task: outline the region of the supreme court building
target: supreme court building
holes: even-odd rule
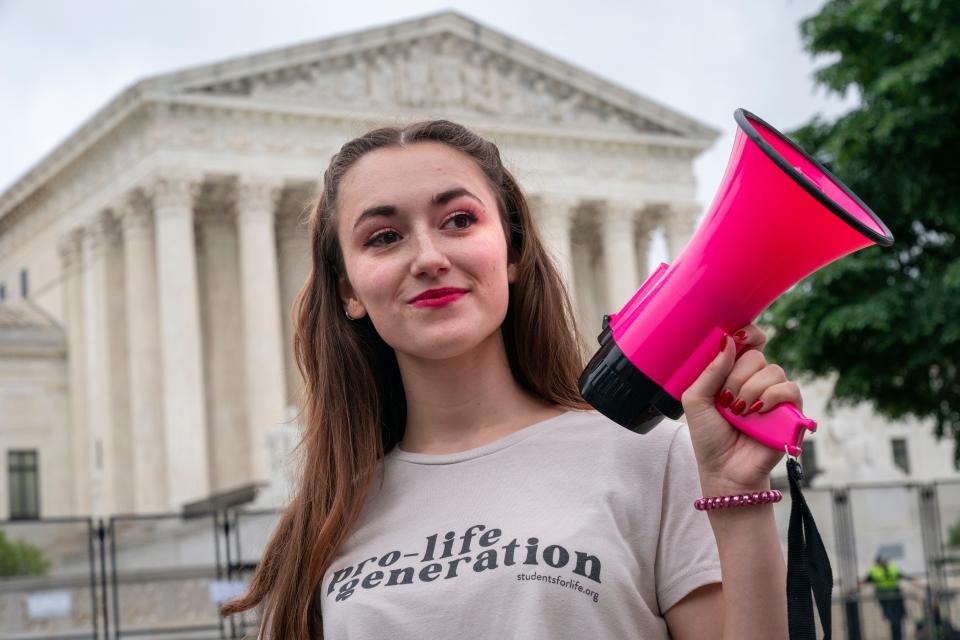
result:
[[[718,137],[718,131],[460,15],[445,13],[149,78],[120,93],[0,196],[0,502],[0,519],[172,511],[217,496],[250,496],[266,482],[268,503],[282,502],[284,470],[298,430],[293,422],[300,381],[292,356],[290,307],[309,270],[305,213],[332,154],[347,140],[377,126],[441,117],[460,121],[494,140],[528,194],[539,225],[575,297],[576,311],[587,345],[594,345],[603,313],[618,310],[646,277],[651,234],[664,239],[668,261],[683,248],[705,203],[696,203],[692,161]],[[897,442],[873,435],[877,420],[863,410],[830,423],[821,415],[829,384],[805,403],[821,424],[817,448],[836,469],[875,468],[878,459],[896,476]],[[932,475],[949,469],[949,453],[920,430],[903,426],[901,445],[921,461],[913,469]]]
[[[594,344],[602,314],[619,308],[643,281],[651,232],[661,233],[672,256],[685,245],[702,207],[694,199],[693,159],[717,138],[716,130],[459,15],[445,13],[149,78],[120,93],[0,196],[0,359],[0,447],[15,455],[18,472],[0,474],[0,518],[66,515],[158,512],[270,481],[290,444],[300,379],[292,357],[289,309],[309,270],[305,213],[331,156],[347,140],[374,127],[440,116],[462,122],[494,140],[530,197],[535,216],[576,297],[577,312],[588,342]]]

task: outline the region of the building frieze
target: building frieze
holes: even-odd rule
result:
[[[480,114],[513,120],[627,132],[650,132],[679,137],[678,132],[629,110],[615,105],[594,93],[579,89],[563,79],[520,63],[508,56],[452,33],[441,34],[349,53],[191,89],[190,92],[284,100],[306,104],[338,105],[350,108],[363,107],[389,111],[399,107],[433,111],[463,117]]]
[[[304,127],[315,131],[319,124],[324,130],[336,132],[339,144],[364,130],[381,126],[399,126],[430,117],[442,117],[457,120],[457,113],[398,106],[387,111],[364,109],[362,105],[324,105],[292,100],[279,96],[264,97],[258,100],[226,95],[193,94],[178,96],[154,96],[156,109],[166,108],[177,113],[181,123],[190,118],[200,122],[200,117],[209,118],[209,124],[220,129],[196,129],[180,133],[196,144],[224,144],[217,134],[255,122],[272,133]],[[692,159],[708,146],[708,141],[686,138],[650,131],[618,132],[572,125],[560,125],[531,121],[527,122],[491,115],[462,113],[462,123],[501,143],[523,143],[540,145],[551,148],[588,148],[644,151],[654,149],[662,153]]]

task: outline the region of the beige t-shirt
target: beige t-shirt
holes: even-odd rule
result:
[[[705,514],[693,509],[700,488],[689,433],[683,424],[667,420],[645,436],[632,433],[595,411],[569,411],[481,447],[447,455],[414,454],[395,448],[385,457],[383,488],[375,482],[355,529],[338,552],[316,593],[327,639],[348,640],[447,638],[512,638],[561,640],[568,638],[668,638],[663,613],[697,587],[721,581],[716,543]]]

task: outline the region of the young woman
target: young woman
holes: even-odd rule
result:
[[[803,403],[797,386],[763,358],[764,334],[751,324],[718,345],[718,356],[682,398],[689,427],[667,420],[645,436],[629,432],[590,408],[578,394],[577,379],[584,365],[567,294],[536,229],[523,193],[491,143],[451,121],[434,121],[372,131],[344,145],[324,174],[323,191],[311,214],[312,270],[296,303],[294,348],[305,383],[301,478],[244,596],[223,608],[225,616],[264,604],[261,638],[680,638],[786,638],[785,568],[770,504],[697,512],[694,499],[769,489],[769,473],[781,455],[739,434],[713,407],[719,396],[740,411],[766,411],[782,402]]]

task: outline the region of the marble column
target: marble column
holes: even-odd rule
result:
[[[612,305],[608,303],[606,269],[604,268],[602,231],[603,221],[597,206],[590,204],[578,212],[572,228],[572,252],[574,288],[576,292],[577,314],[578,326],[588,345],[596,343],[595,338],[600,331],[603,315],[610,312]]]
[[[275,228],[275,211],[281,190],[281,183],[260,177],[242,176],[239,181],[236,204],[241,280],[248,430],[251,454],[251,465],[254,481],[270,481],[269,436],[286,417],[286,394],[282,347],[282,335]]]
[[[665,212],[664,229],[665,238],[669,254],[669,261],[674,262],[686,246],[695,229],[697,217],[699,213],[699,208],[696,204],[682,203],[678,204],[671,204]]]
[[[636,291],[639,285],[637,278],[638,269],[637,265],[638,259],[635,240],[636,214],[632,206],[619,203],[608,203],[604,209],[602,234],[603,250],[606,270],[607,300],[610,312],[618,312]]]
[[[92,451],[87,413],[85,329],[84,320],[82,230],[76,229],[68,233],[61,241],[59,245],[63,276],[64,310],[67,343],[70,425],[71,477],[73,481],[73,515],[89,515],[92,509],[91,496]]]
[[[251,475],[247,422],[245,375],[243,344],[243,318],[241,298],[241,277],[238,272],[239,254],[237,233],[231,193],[221,192],[197,212],[198,274],[200,280],[201,320],[204,337],[203,347],[207,396],[207,426],[210,451],[211,489],[217,492],[228,490],[249,482]]]
[[[569,196],[553,195],[546,195],[537,196],[534,200],[541,237],[549,251],[552,255],[561,277],[566,286],[571,302],[576,300],[574,281],[574,267],[572,245],[572,225],[578,205],[577,199]]]
[[[132,456],[129,426],[128,377],[124,273],[121,240],[117,222],[108,211],[102,211],[84,228],[83,259],[87,266],[84,285],[84,322],[86,334],[86,365],[87,417],[93,448],[92,502],[94,514],[128,513],[134,510],[135,479],[126,464]]]
[[[149,204],[141,192],[133,192],[123,199],[116,208],[122,224],[126,294],[126,322],[129,346],[128,354],[133,476],[135,491],[135,510],[139,513],[159,512],[167,509],[167,468],[163,429],[162,378],[158,315],[156,256],[153,222]]]
[[[297,406],[303,387],[303,382],[294,357],[292,341],[293,335],[293,305],[310,272],[311,262],[309,231],[305,221],[306,215],[298,207],[289,212],[281,212],[278,216],[277,228],[278,262],[280,273],[281,318],[283,330],[283,349],[288,410]],[[305,194],[303,201],[308,200]]]
[[[642,213],[635,228],[634,242],[637,259],[637,278],[638,286],[646,281],[651,271],[649,264],[649,257],[652,241],[652,236],[656,225],[655,221]]]
[[[162,373],[165,453],[167,460],[167,497],[169,508],[179,508],[185,503],[208,497],[210,490],[204,380],[201,356],[202,352],[195,245],[193,203],[200,184],[199,177],[171,172],[155,179],[150,188],[153,203],[156,249]]]

